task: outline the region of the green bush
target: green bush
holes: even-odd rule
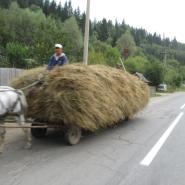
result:
[[[13,42],[11,43],[7,43],[6,48],[6,53],[10,62],[11,66],[13,67],[17,67],[21,68],[22,67],[26,67],[26,63],[24,62],[24,58],[26,57],[28,52],[28,48],[24,45],[19,43],[15,43]]]
[[[178,87],[180,87],[182,83],[183,77],[178,71],[177,68],[173,67],[174,66],[167,65],[165,69],[165,82],[170,85]]]
[[[7,58],[8,57],[5,57],[1,55],[0,56],[0,67],[10,67],[10,64]]]
[[[102,64],[106,65],[106,60],[103,54],[99,52],[96,52],[93,50],[89,52],[89,63],[92,64]]]
[[[157,86],[162,83],[163,83],[164,79],[164,66],[158,61],[154,61],[156,62],[153,62],[148,66],[146,71],[145,74],[146,78],[151,81],[153,85]]]
[[[107,44],[97,40],[93,41],[90,48],[89,59],[91,61],[90,63],[102,64],[106,64],[112,66],[112,67],[116,66],[117,63],[119,63],[121,56],[117,48],[115,48]]]
[[[140,73],[144,74],[146,71],[149,64],[149,63],[146,57],[138,56],[134,56],[136,57],[129,57],[125,62],[125,66],[128,71],[132,73],[140,72]]]

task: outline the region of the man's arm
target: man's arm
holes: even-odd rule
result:
[[[65,54],[63,61],[63,65],[65,65],[69,63],[67,56]]]

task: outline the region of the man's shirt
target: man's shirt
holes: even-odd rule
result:
[[[58,56],[55,54],[51,57],[48,65],[48,70],[52,70],[55,66],[62,66],[68,63],[68,61],[67,56],[63,53],[59,56]]]

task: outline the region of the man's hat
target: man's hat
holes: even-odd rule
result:
[[[55,44],[55,48],[59,48],[62,49],[64,47],[60,44]]]

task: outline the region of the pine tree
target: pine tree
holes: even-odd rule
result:
[[[57,6],[55,0],[54,0],[50,3],[49,8],[49,14],[55,17],[56,17],[57,13],[56,15]]]
[[[44,3],[43,7],[43,11],[47,17],[49,14],[49,8],[50,4],[49,0],[45,0]]]
[[[29,0],[17,0],[18,5],[22,8],[25,8],[29,7]]]
[[[107,20],[104,18],[103,20],[99,22],[97,27],[98,39],[101,41],[106,41],[107,40],[109,36],[108,29]]]
[[[12,0],[0,0],[0,7],[5,8],[9,8],[11,1]]]

